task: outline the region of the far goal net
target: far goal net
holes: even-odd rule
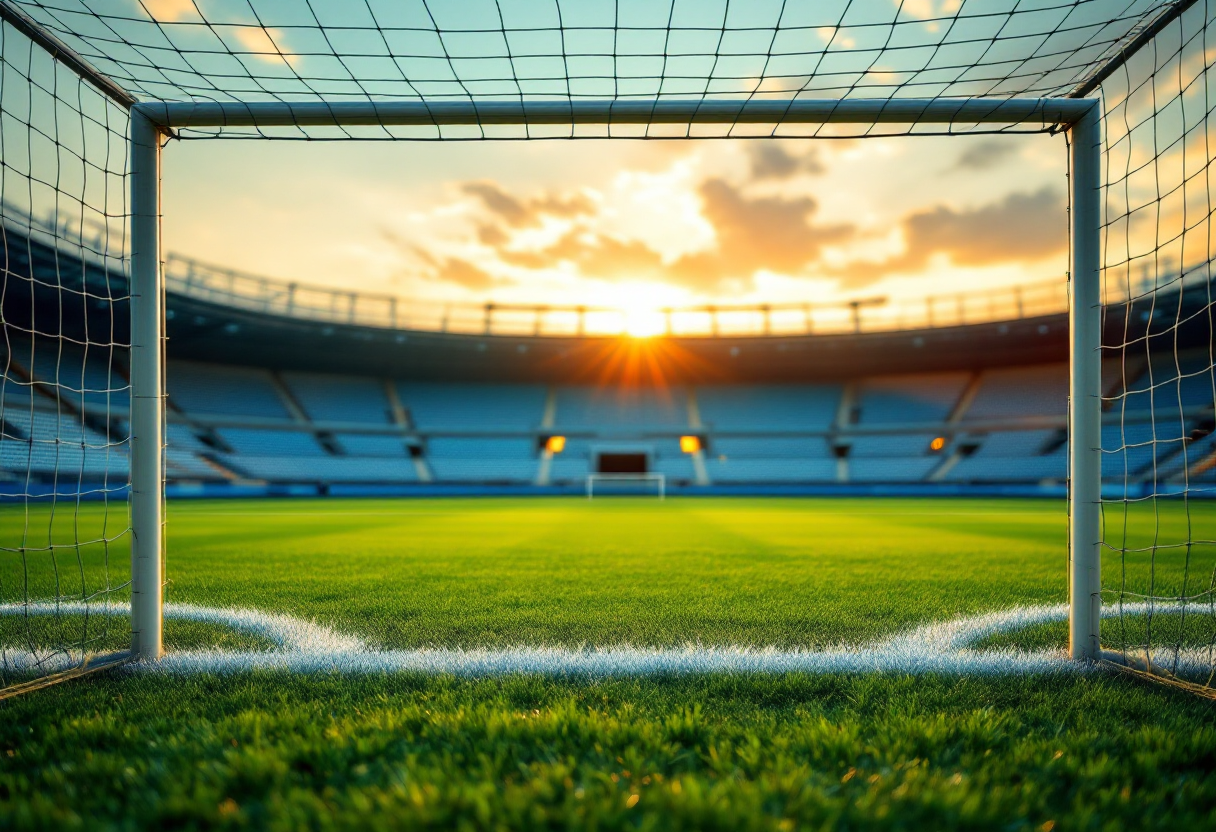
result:
[[[666,497],[666,476],[661,473],[597,473],[586,476],[586,495],[588,499],[607,496],[641,495],[654,496],[661,500]]]

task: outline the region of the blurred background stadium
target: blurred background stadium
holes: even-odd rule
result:
[[[257,277],[170,255],[167,265],[168,496],[357,495],[556,493],[581,490],[589,473],[662,473],[671,492],[740,494],[853,493],[1063,495],[1067,473],[1068,327],[1064,280],[892,305],[875,296],[837,304],[636,310],[478,305],[432,306]],[[6,330],[0,494],[109,494],[125,487],[128,476],[126,277],[100,259],[90,262],[86,225],[53,214],[38,218],[6,205],[2,267],[11,275],[2,304]],[[1104,476],[1115,499],[1177,490],[1201,497],[1216,481],[1208,280],[1200,273],[1185,280],[1162,274],[1161,286],[1131,286],[1133,300],[1106,298],[1104,388]]]

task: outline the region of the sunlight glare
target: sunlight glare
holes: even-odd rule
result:
[[[623,327],[624,333],[633,338],[643,339],[659,335],[665,332],[666,328],[665,316],[657,310],[642,308],[627,308],[621,310],[624,321]]]

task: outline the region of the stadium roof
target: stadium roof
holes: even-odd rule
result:
[[[449,0],[7,0],[6,18],[24,16],[138,100],[243,102],[456,101],[588,101],[992,97],[1058,97],[1088,93],[1104,73],[1195,1],[1145,0],[753,0],[732,3],[721,0]]]

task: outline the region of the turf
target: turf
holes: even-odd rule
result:
[[[1173,690],[1101,674],[1086,677],[712,676],[609,680],[520,677],[472,681],[398,674],[358,678],[251,673],[180,678],[116,674],[65,684],[0,705],[0,827],[23,828],[774,828],[1173,828],[1216,824],[1216,728],[1210,703]],[[863,643],[919,623],[1065,598],[1065,512],[1060,502],[976,500],[538,500],[485,500],[182,502],[169,507],[169,599],[213,606],[243,606],[309,617],[383,647],[696,643],[796,646]],[[0,511],[0,533],[31,545],[103,535],[100,506],[57,515]],[[1126,523],[1128,543],[1171,541],[1187,533],[1185,511],[1136,507]],[[112,580],[124,579],[125,537],[83,548],[79,581],[95,581],[108,555]],[[238,635],[168,622],[169,646],[245,646]],[[1023,637],[1033,646],[1058,644],[1062,630],[1043,627]],[[1201,503],[1190,510],[1191,531],[1212,523],[1213,507]],[[1119,576],[1140,568],[1144,557],[1133,553],[1107,566]],[[59,567],[76,565],[75,550],[59,550]],[[12,563],[5,561],[0,587],[12,587]],[[47,557],[25,567],[45,578]],[[103,637],[119,643],[126,636],[117,624]],[[1200,572],[1206,551],[1191,555]]]

